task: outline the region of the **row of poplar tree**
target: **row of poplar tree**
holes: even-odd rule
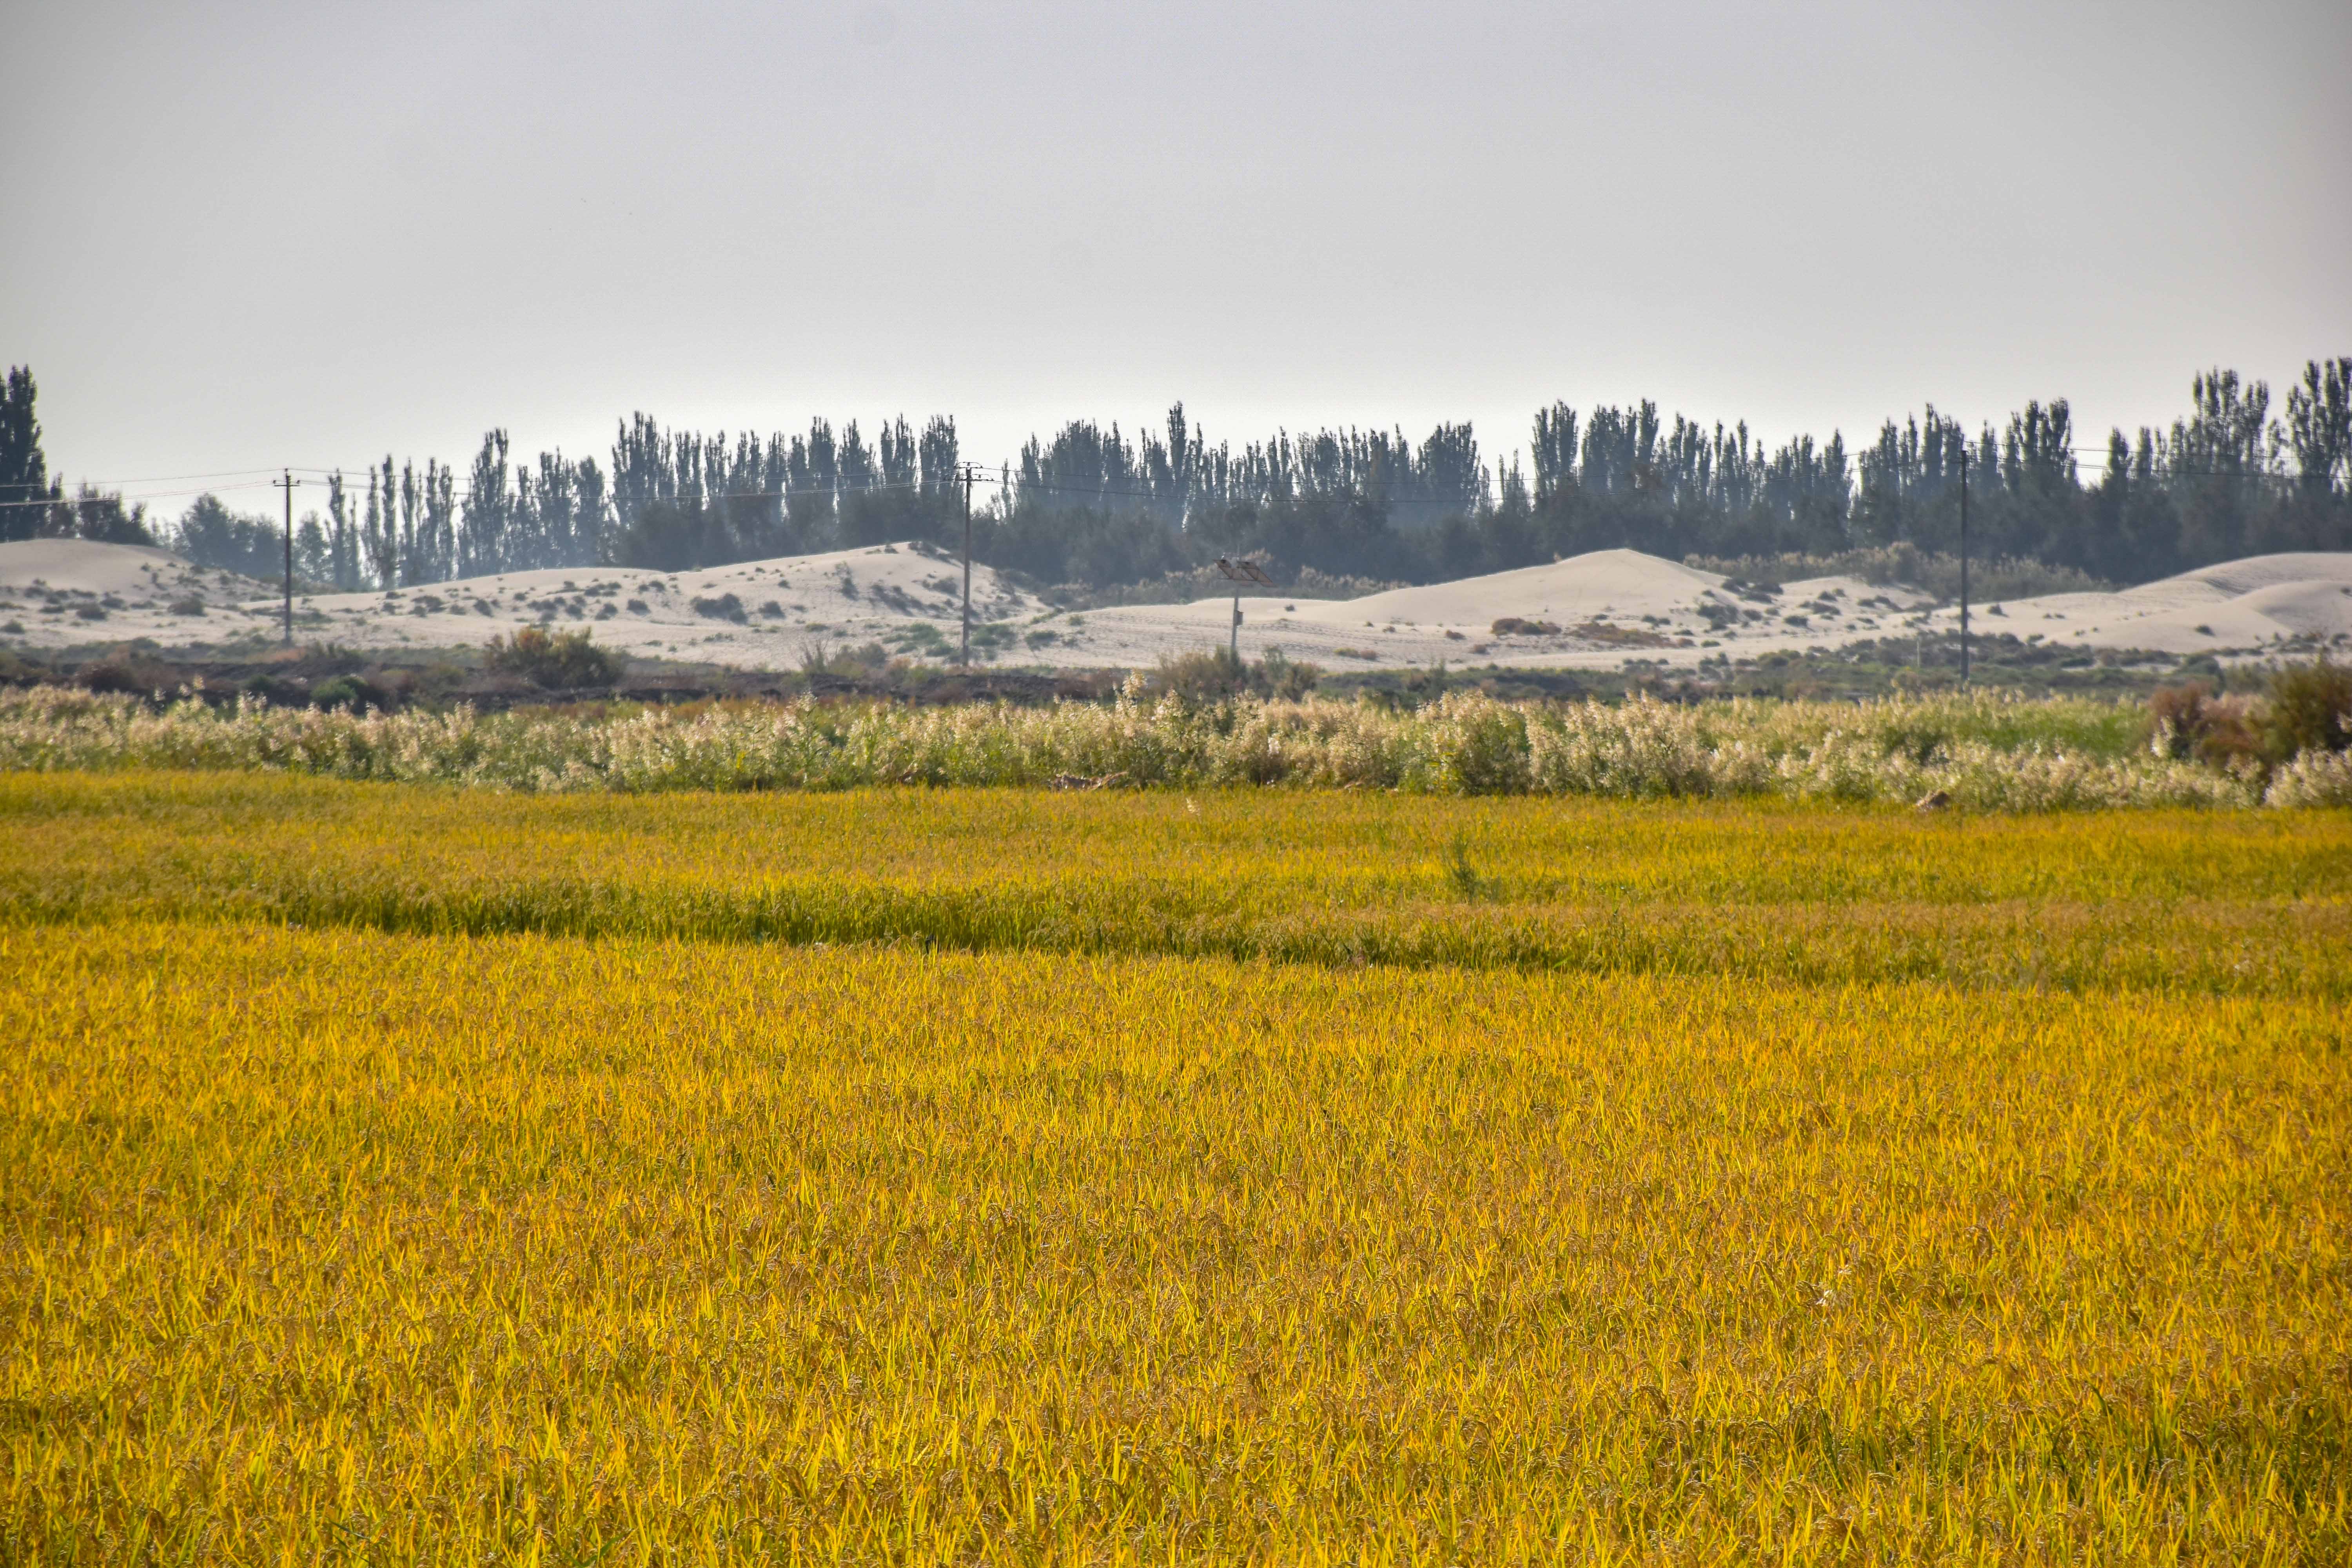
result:
[[[974,554],[1047,584],[1137,584],[1235,552],[1258,555],[1283,579],[1308,567],[1329,575],[1418,582],[1518,567],[1593,549],[1625,546],[1672,558],[1816,554],[1902,543],[1941,553],[1958,549],[1964,469],[1973,551],[2073,567],[2108,581],[2141,580],[2252,552],[2352,549],[2352,357],[2313,363],[2276,406],[2267,385],[2220,369],[2193,379],[2189,411],[2166,430],[2113,431],[2103,450],[2080,446],[2066,400],[2039,403],[1973,434],[1934,408],[1884,426],[1865,447],[1801,437],[1769,448],[1746,428],[1662,418],[1654,403],[1538,412],[1526,462],[1486,463],[1470,424],[1441,425],[1416,445],[1401,431],[1328,430],[1214,447],[1178,404],[1158,431],[1075,421],[975,479]],[[327,477],[326,506],[296,527],[296,572],[309,581],[349,590],[417,584],[511,570],[611,564],[675,570],[915,538],[960,542],[967,500],[954,420],[886,421],[870,441],[855,420],[789,436],[667,430],[641,413],[620,424],[607,466],[552,451],[518,459],[503,429],[491,431],[464,473],[433,459]],[[0,538],[51,533],[169,543],[201,563],[266,576],[280,571],[282,535],[272,519],[237,514],[207,495],[166,528],[86,487],[71,498],[46,474],[28,371],[12,370],[0,412]]]

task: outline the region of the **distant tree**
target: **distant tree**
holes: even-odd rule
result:
[[[463,504],[459,574],[468,576],[510,570],[509,527],[514,507],[508,458],[509,440],[506,430],[494,429],[486,434],[472,467],[467,495]]]
[[[352,520],[344,476],[338,470],[328,478],[329,499],[328,578],[340,591],[355,591],[364,586],[362,543],[359,530]]]
[[[1968,465],[1972,549],[2071,566],[2098,577],[2144,579],[2254,550],[2352,548],[2352,358],[2312,363],[2274,421],[2268,387],[2218,368],[2194,378],[2191,415],[2168,430],[2111,435],[2104,472],[2084,484],[2067,400],[2040,400],[1971,434],[1931,404],[1850,453],[1840,432],[1767,445],[1743,423],[1703,425],[1644,400],[1580,411],[1560,402],[1537,412],[1527,466],[1490,467],[1470,424],[1440,423],[1416,443],[1398,428],[1278,430],[1261,441],[1213,444],[1177,403],[1160,430],[1075,419],[1029,441],[978,500],[973,541],[980,558],[1049,583],[1132,585],[1201,569],[1218,553],[1250,552],[1277,571],[1403,582],[1501,570],[1610,546],[1726,559],[1905,545],[1940,554],[1958,549],[1961,465]],[[619,424],[609,469],[552,451],[512,461],[505,431],[486,435],[461,505],[447,467],[372,471],[375,508],[363,521],[331,500],[326,558],[339,574],[386,582],[384,559],[409,583],[529,567],[615,563],[673,570],[905,539],[961,540],[958,434],[951,418],[883,420],[870,444],[858,422],[813,418],[802,436],[667,430],[642,412]]]
[[[317,511],[305,512],[296,531],[294,555],[296,574],[310,582],[335,584],[331,538]]]
[[[58,499],[62,491],[48,477],[36,411],[37,387],[29,367],[10,368],[4,392],[0,392],[0,541],[34,538],[44,530],[47,510],[41,503]]]
[[[454,473],[450,468],[429,458],[424,487],[425,522],[423,528],[423,548],[431,565],[430,582],[445,580],[457,574],[459,555],[457,527],[457,506],[454,488]]]
[[[282,570],[282,533],[277,523],[265,516],[235,514],[217,497],[206,492],[193,502],[173,531],[171,547],[198,565],[258,577],[277,576]]]
[[[2352,539],[2352,356],[2308,363],[2302,384],[2288,390],[2284,430],[2287,446],[2294,453],[2296,471],[2294,485],[2273,535],[2283,548],[2306,550],[2341,549]]]
[[[84,483],[70,500],[57,501],[49,510],[47,530],[54,534],[101,542],[141,545],[153,545],[157,542],[147,525],[143,504],[127,509],[120,493],[106,493]]]
[[[2285,432],[2296,459],[2298,489],[2312,496],[2342,496],[2352,489],[2352,356],[2307,363],[2303,384],[2288,391]]]
[[[397,537],[393,499],[389,492],[392,461],[387,456],[382,470],[370,468],[362,535],[364,570],[370,586],[387,590],[397,585]]]
[[[397,568],[402,583],[412,584],[437,581],[440,574],[434,572],[421,547],[420,523],[422,509],[420,491],[412,461],[402,465],[398,484],[399,519],[396,548]],[[394,489],[391,461],[388,456],[383,468],[387,514],[389,514]]]
[[[784,478],[788,499],[784,508],[792,536],[803,550],[824,549],[834,541],[835,498],[839,485],[835,442],[829,421],[813,418],[806,438],[794,437],[788,447]]]
[[[2175,423],[2169,445],[2170,484],[2180,516],[2182,554],[2194,563],[2226,560],[2246,553],[2257,531],[2256,521],[2275,468],[2267,384],[2258,381],[2242,385],[2237,372],[2216,369],[2193,378],[2191,417]]]

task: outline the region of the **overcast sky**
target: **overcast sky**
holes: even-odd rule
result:
[[[2071,396],[2086,438],[2181,413],[2193,371],[2218,363],[2284,386],[2307,359],[2352,350],[2352,4],[1534,5],[1022,4],[392,5],[0,0],[9,78],[0,95],[0,359],[34,366],[53,471],[106,480],[432,455],[464,465],[486,427],[600,460],[629,410],[701,428],[803,429],[810,416],[957,416],[968,455],[993,460],[1072,416],[1151,425],[1180,397],[1215,441],[1305,426],[1473,419],[1490,455],[1522,446],[1535,407],[1656,398],[1664,411],[1855,440],[1927,401],[1975,425],[2039,397]]]

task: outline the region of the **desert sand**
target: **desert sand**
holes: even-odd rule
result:
[[[1256,593],[1240,598],[1242,652],[1254,658],[1274,651],[1335,668],[1477,664],[1525,668],[1615,668],[1633,658],[1679,667],[1952,628],[1958,612],[1916,591],[1836,576],[1744,590],[1712,574],[1621,548],[1496,574],[1336,601]],[[373,593],[297,596],[296,639],[386,651],[478,647],[530,625],[590,628],[598,642],[633,655],[753,668],[790,668],[821,647],[873,643],[936,662],[952,655],[960,627],[961,563],[929,545],[901,543],[677,573],[593,566],[515,573]],[[2115,593],[2066,594],[1974,606],[1974,628],[2085,647],[2249,658],[2352,644],[2352,552],[2252,557]],[[162,550],[58,539],[0,544],[0,643],[37,650],[149,638],[164,647],[263,644],[279,636],[278,585],[194,566]],[[1228,640],[1234,599],[1062,612],[976,564],[971,577],[978,656],[1002,665],[1056,668],[1146,668],[1169,655]]]

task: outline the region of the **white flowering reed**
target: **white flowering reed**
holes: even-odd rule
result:
[[[2138,709],[2118,703],[1974,692],[1855,702],[1514,703],[1458,692],[1412,712],[1339,700],[1200,702],[1149,696],[1134,682],[1112,703],[1040,707],[765,704],[601,718],[455,710],[364,714],[182,700],[160,707],[126,696],[41,687],[0,693],[0,769],[103,771],[133,768],[281,770],[353,779],[436,782],[518,791],[825,790],[881,784],[1037,786],[1062,775],[1115,776],[1139,786],[1283,785],[1416,792],[1910,801],[1941,790],[1962,805],[2014,812],[2153,805],[2304,806],[2352,805],[2352,759],[2311,752],[2274,771],[2220,770],[2165,755]]]

